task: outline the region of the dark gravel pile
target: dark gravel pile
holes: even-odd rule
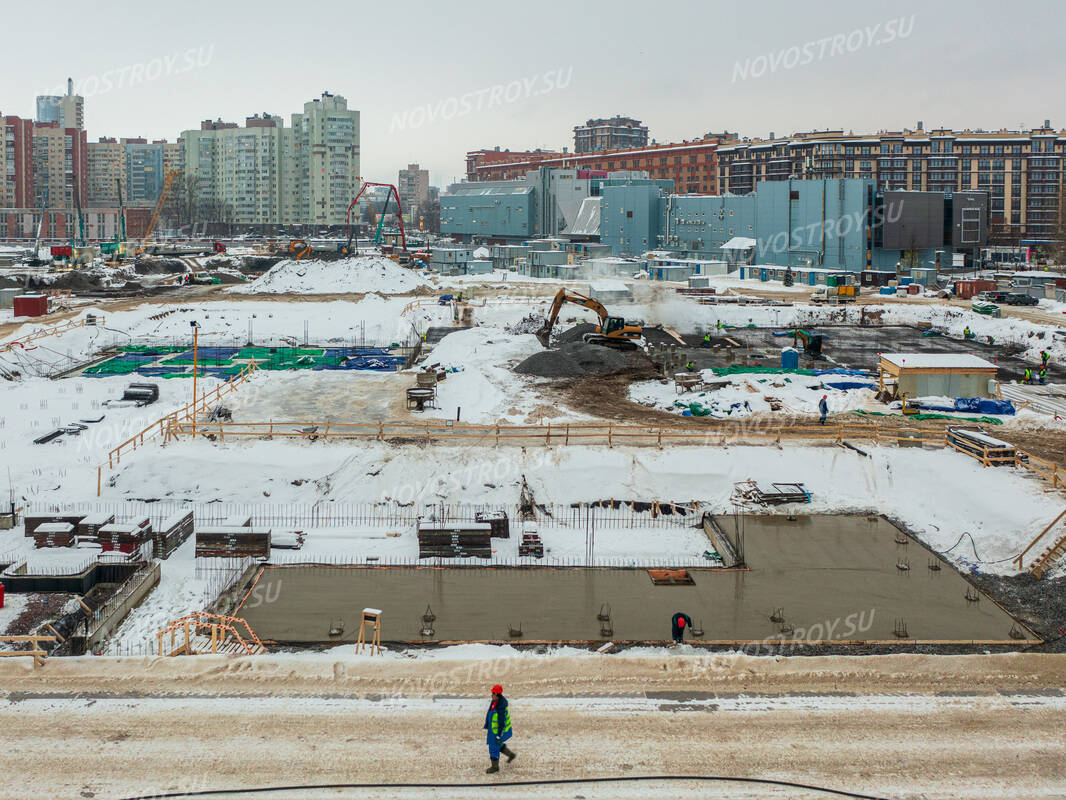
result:
[[[1066,577],[1038,580],[1027,573],[1009,576],[973,575],[967,577],[982,591],[987,593],[1010,613],[1037,633],[1047,644],[1033,649],[1042,652],[1066,652],[1066,638],[1058,631],[1060,627],[1066,628]]]
[[[564,344],[556,349],[542,351],[534,354],[518,364],[514,372],[550,378],[571,378],[620,372],[645,363],[647,358],[640,352],[624,352],[600,345],[588,344],[578,341]]]

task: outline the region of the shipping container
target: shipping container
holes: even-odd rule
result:
[[[13,301],[14,317],[33,317],[42,316],[48,313],[48,297],[45,295],[22,295],[14,297]]]

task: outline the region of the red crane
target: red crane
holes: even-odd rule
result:
[[[374,182],[364,182],[359,191],[349,206],[346,215],[346,224],[347,242],[344,252],[347,253],[351,251],[351,247],[353,235],[351,225],[351,213],[360,198],[369,186],[375,186],[387,188],[391,191],[386,195],[385,205],[382,211],[382,222],[387,211],[390,198],[395,197],[396,205],[396,214],[400,231],[403,251],[406,252],[406,238],[402,214],[402,209],[398,192],[394,185]]]

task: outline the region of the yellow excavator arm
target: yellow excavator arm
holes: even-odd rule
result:
[[[620,317],[611,317],[602,303],[588,296],[575,292],[560,289],[553,300],[544,324],[536,335],[543,345],[547,348],[551,334],[562,307],[566,302],[584,307],[597,314],[599,324],[595,334],[589,334],[584,337],[586,342],[618,347],[635,348],[634,340],[643,337],[643,330],[641,326],[627,323]]]

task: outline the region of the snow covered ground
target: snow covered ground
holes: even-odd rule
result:
[[[377,255],[363,255],[332,261],[313,260],[281,260],[266,273],[250,283],[233,287],[227,291],[239,294],[286,294],[375,293],[384,295],[405,294],[430,283],[422,273],[401,266],[390,258]]]
[[[12,623],[20,616],[27,606],[29,596],[24,594],[10,594],[5,596],[4,606],[0,610],[0,635],[5,634]]]
[[[826,394],[831,414],[863,408],[883,410],[884,406],[874,400],[874,389],[835,389],[823,386],[824,382],[845,381],[873,383],[872,380],[856,376],[808,376],[797,374],[738,374],[717,379],[711,369],[701,372],[702,380],[715,382],[720,388],[704,391],[677,392],[672,381],[648,381],[632,384],[629,391],[630,399],[645,406],[682,414],[694,405],[710,414],[696,413],[720,418],[749,416],[756,413],[776,411],[786,415],[807,414],[818,414],[818,402]]]
[[[566,417],[574,421],[582,417],[550,404],[536,388],[537,380],[513,373],[512,366],[544,348],[532,334],[512,335],[500,328],[483,326],[447,335],[433,350],[425,363],[448,370],[447,379],[437,385],[437,409],[426,410],[425,416],[448,419],[460,419],[467,422],[492,424],[505,422],[515,424],[537,423],[546,415],[553,419]]]
[[[406,342],[416,339],[415,326],[421,330],[430,325],[450,324],[451,309],[430,303],[403,315],[408,299],[370,295],[357,302],[335,300],[313,303],[287,303],[268,300],[230,301],[202,300],[164,305],[147,303],[117,312],[86,305],[73,319],[79,320],[88,314],[105,317],[102,326],[88,326],[33,342],[32,346],[0,354],[0,366],[27,374],[44,374],[55,366],[85,359],[101,348],[133,344],[192,344],[191,322],[198,322],[200,345],[243,345],[249,341],[298,344],[305,342],[346,344]],[[57,324],[50,322],[32,321],[20,326],[7,339],[16,339]]]
[[[116,471],[113,486],[106,484],[101,502],[112,504],[147,498],[192,502],[299,504],[389,502],[515,504],[524,477],[540,502],[563,504],[608,499],[699,501],[715,512],[728,512],[735,481],[803,481],[813,496],[810,513],[883,513],[902,520],[938,551],[953,546],[965,532],[972,535],[978,553],[965,541],[948,555],[959,563],[995,572],[1011,572],[1009,560],[1061,510],[1061,501],[1040,483],[1008,469],[983,469],[973,460],[955,452],[870,447],[870,458],[835,447],[676,447],[661,451],[649,448],[573,446],[557,449],[389,445],[372,441],[357,445],[272,441],[239,444],[183,441],[166,447],[137,450]],[[24,475],[18,485],[33,502],[96,502],[95,470],[86,465],[69,465],[61,481],[54,478],[56,467],[49,468],[49,482],[27,483]],[[380,552],[386,556],[394,543],[357,538],[336,540],[338,554],[355,557]],[[632,542],[621,540],[597,549],[604,558],[636,555]],[[27,546],[20,533],[1,533],[0,551]]]
[[[540,502],[562,504],[606,499],[698,501],[714,512],[728,513],[735,481],[802,481],[813,495],[810,513],[883,513],[898,519],[964,569],[1011,573],[1010,559],[1061,510],[1061,500],[1036,481],[1008,469],[987,470],[957,452],[871,447],[869,458],[839,448],[806,446],[653,448],[573,446],[553,449],[394,445],[386,442],[200,441],[147,446],[130,455],[104,481],[102,502],[118,509],[135,499],[196,503],[301,505],[382,502],[414,503],[515,504],[524,478]],[[82,328],[0,356],[0,363],[24,373],[21,383],[0,382],[0,450],[19,503],[31,511],[52,504],[96,502],[96,469],[110,448],[192,397],[190,380],[160,380],[161,401],[145,409],[103,406],[120,395],[129,378],[74,378],[51,382],[31,375],[89,354],[107,344],[189,342],[191,320],[199,322],[201,344],[242,344],[246,341],[385,342],[411,340],[425,327],[451,324],[452,307],[395,295],[408,289],[359,267],[336,283],[318,283],[314,270],[334,269],[340,262],[289,262],[268,285],[268,292],[371,292],[360,301],[290,302],[261,298],[147,303],[116,311],[86,305],[79,312],[106,316],[104,327]],[[512,373],[513,364],[542,349],[532,334],[508,334],[504,327],[548,306],[549,297],[495,298],[482,290],[473,309],[477,327],[444,337],[427,359],[449,370],[429,417],[487,423],[502,421],[526,424],[584,418],[561,407],[539,380]],[[676,401],[715,405],[717,416],[761,413],[780,400],[782,413],[815,414],[821,393],[828,393],[831,414],[875,406],[870,390],[823,390],[824,377],[740,374],[712,393],[676,395],[672,383],[647,382],[631,387],[632,400],[681,413]],[[611,312],[683,330],[728,325],[800,326],[859,314],[858,310],[802,304],[790,307],[701,306],[665,287],[637,282],[634,302],[611,304]],[[124,627],[113,648],[142,639],[182,613],[202,608],[212,594],[212,578],[197,574],[191,541],[164,562],[162,582]],[[978,335],[1023,344],[1034,361],[1041,347],[1066,360],[1066,344],[1050,337],[1051,328],[1015,318],[993,319],[947,305],[880,305],[886,324],[928,321],[958,337],[967,324]],[[411,559],[418,553],[412,530],[336,526],[309,528],[301,557]],[[597,531],[597,557],[606,560],[697,559],[707,543],[696,529],[678,529],[665,539],[635,528]],[[312,406],[318,394],[344,395],[344,385],[336,375],[260,374],[236,392],[233,407],[270,419],[274,394],[303,392]],[[93,555],[82,551],[35,551],[19,530],[0,533],[0,553],[13,552],[51,570]],[[580,559],[584,553],[583,533],[557,527],[541,529],[550,560]],[[31,440],[58,426],[105,415],[79,435],[36,446]],[[391,382],[413,383],[412,375],[376,376],[350,395],[353,404],[368,391],[396,392]],[[1009,423],[1040,427],[1047,418],[1025,412]],[[393,267],[422,287],[428,280],[385,259],[384,272]],[[498,558],[516,557],[517,537],[498,545]],[[51,323],[21,325],[14,337]],[[560,323],[592,318],[577,310]],[[376,413],[393,412],[384,400]]]

